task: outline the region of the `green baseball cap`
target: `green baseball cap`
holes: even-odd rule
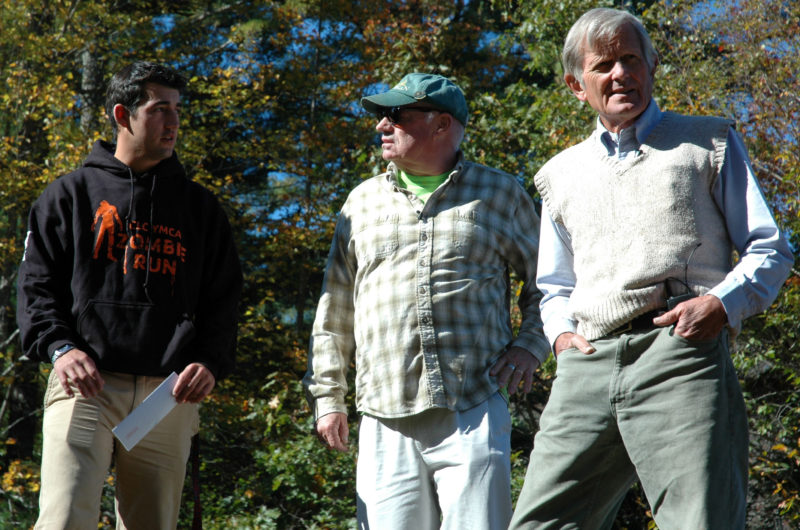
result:
[[[373,114],[378,114],[381,108],[394,107],[399,107],[416,103],[425,103],[436,109],[449,113],[465,126],[468,120],[468,107],[463,93],[459,87],[447,78],[434,74],[412,73],[407,75],[396,85],[386,92],[361,98],[361,104],[364,109]]]

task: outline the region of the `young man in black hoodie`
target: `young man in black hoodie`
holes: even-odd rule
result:
[[[211,192],[189,180],[174,151],[179,124],[180,94],[186,82],[177,72],[158,64],[139,62],[124,68],[110,80],[105,108],[117,138],[116,145],[98,141],[81,168],[52,182],[32,206],[24,256],[18,278],[18,319],[25,354],[29,359],[54,363],[45,397],[39,519],[36,528],[89,528],[97,526],[103,483],[113,457],[116,473],[117,528],[176,528],[191,438],[198,428],[198,404],[211,392],[217,380],[231,370],[234,361],[237,309],[242,277],[227,218]],[[174,370],[179,376],[172,391],[179,404],[130,452],[115,440],[111,430]]]

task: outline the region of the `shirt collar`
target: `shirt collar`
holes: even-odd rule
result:
[[[650,103],[646,109],[636,120],[630,128],[634,128],[636,135],[636,145],[631,148],[636,151],[649,135],[662,118],[663,114],[655,100],[651,99]],[[617,154],[617,144],[620,135],[613,134],[605,127],[599,117],[595,120],[597,124],[596,129],[598,140],[603,148],[609,151],[609,157]],[[627,149],[624,141],[622,148]],[[621,154],[625,154],[624,150]]]
[[[452,170],[447,172],[450,179],[457,181],[466,167],[466,163],[463,151],[458,150],[456,163]],[[387,171],[385,174],[387,181],[394,185],[398,185],[398,174],[400,170],[393,162],[388,163]]]

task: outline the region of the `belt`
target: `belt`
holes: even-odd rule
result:
[[[664,313],[664,309],[657,309],[638,316],[608,333],[608,336],[612,336],[617,335],[631,331],[644,331],[658,327],[651,321],[656,317]]]

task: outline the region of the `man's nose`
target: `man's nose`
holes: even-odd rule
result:
[[[375,127],[377,131],[384,132],[390,132],[393,130],[393,126],[387,117],[382,117]]]
[[[173,128],[177,129],[179,126],[179,115],[177,111],[167,112],[167,117],[165,121],[165,126],[168,128]]]
[[[611,73],[613,79],[624,79],[628,77],[630,72],[629,66],[623,60],[619,60],[614,63]]]

